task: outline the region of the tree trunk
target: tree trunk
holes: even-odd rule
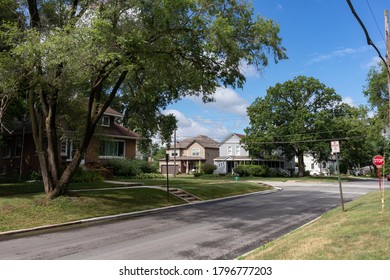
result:
[[[304,155],[301,151],[300,154],[299,152],[297,156],[298,158],[298,177],[304,177],[305,173]]]

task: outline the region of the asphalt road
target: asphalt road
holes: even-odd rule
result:
[[[316,218],[331,209],[340,205],[340,199],[338,183],[291,183],[271,183],[284,190],[264,195],[256,194],[223,200],[196,204],[164,210],[151,214],[114,221],[63,228],[44,232],[14,236],[0,236],[0,259],[100,259],[181,260],[233,259],[295,229]],[[344,201],[349,201],[368,192],[379,189],[377,181],[366,181],[343,183]]]

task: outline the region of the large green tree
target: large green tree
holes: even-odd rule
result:
[[[368,110],[365,106],[353,107],[346,104],[341,104],[337,109],[336,116],[332,123],[333,130],[337,133],[337,136],[344,139],[340,142],[340,155],[344,164],[348,167],[349,170],[363,166],[370,165],[372,157],[376,154],[382,154],[384,147],[383,126],[383,122],[375,116],[369,118]]]
[[[320,160],[329,156],[330,152],[330,139],[336,139],[344,134],[345,127],[341,128],[336,121],[338,117],[343,115],[343,110],[340,108],[342,99],[332,88],[327,87],[317,79],[311,77],[299,76],[291,80],[278,84],[269,88],[264,98],[257,98],[247,110],[250,121],[250,126],[245,129],[246,135],[242,140],[253,156],[257,156],[266,151],[281,149],[285,155],[291,158],[298,157],[298,169],[299,176],[304,176],[305,167],[304,164],[304,154],[312,154]]]
[[[389,104],[388,81],[388,74],[384,63],[379,63],[378,65],[371,68],[367,76],[366,82],[368,82],[364,88],[364,94],[368,99],[368,101],[372,109],[375,109],[377,117],[388,123],[389,109]]]
[[[3,132],[11,132],[13,128],[12,125],[15,120],[23,121],[25,110],[25,106],[23,98],[23,92],[19,90],[18,85],[12,80],[12,70],[19,66],[16,64],[10,64],[6,65],[9,61],[0,56],[0,65],[4,66],[6,67],[0,67],[0,81],[4,81],[0,83],[0,140]],[[7,23],[12,23],[16,25],[20,28],[24,28],[25,17],[18,9],[18,3],[14,0],[4,0],[0,2],[0,30],[5,30],[4,27]],[[5,37],[0,36],[0,53],[9,51],[12,47],[7,41]]]
[[[16,85],[26,93],[35,144],[42,174],[45,190],[50,199],[66,193],[69,182],[85,152],[103,113],[118,96],[127,102],[126,109],[131,113],[137,107],[143,109],[144,116],[151,116],[137,125],[145,127],[159,124],[155,120],[159,115],[159,109],[187,95],[201,95],[206,101],[219,85],[238,87],[244,85],[245,79],[240,67],[243,61],[258,68],[266,66],[270,56],[276,61],[286,58],[278,33],[280,28],[272,21],[253,14],[253,9],[246,1],[230,0],[126,0],[95,1],[81,0],[27,0],[24,4],[17,7],[28,20],[22,29],[19,24],[2,24],[1,35],[10,47],[9,51],[0,53],[0,69],[6,69],[7,74],[0,83]],[[77,115],[78,143],[73,159],[65,170],[61,170],[58,145],[62,132],[60,124],[73,125]],[[25,2],[14,0],[13,4]]]

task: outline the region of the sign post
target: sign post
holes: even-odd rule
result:
[[[169,154],[164,155],[167,157],[165,157],[166,163],[166,169],[167,185],[167,201],[169,201],[169,164],[168,166],[169,162]]]
[[[381,174],[381,169],[385,162],[384,158],[380,155],[375,155],[372,160],[373,164],[377,167],[378,176],[380,192],[381,192],[382,211],[383,213],[384,209],[384,188],[382,188],[382,180],[380,172]]]
[[[339,189],[340,193],[341,207],[343,212],[345,211],[344,207],[344,203],[342,186],[340,174],[340,169],[339,162],[338,153],[340,153],[340,148],[339,141],[331,141],[331,145],[332,153],[335,154],[336,158],[336,162],[338,175]]]

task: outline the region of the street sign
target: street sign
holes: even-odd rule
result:
[[[375,166],[379,169],[380,168],[384,165],[385,162],[383,157],[379,155],[377,155],[373,157],[372,161]]]
[[[340,150],[339,141],[331,141],[331,146],[332,152],[333,154],[340,153]]]

